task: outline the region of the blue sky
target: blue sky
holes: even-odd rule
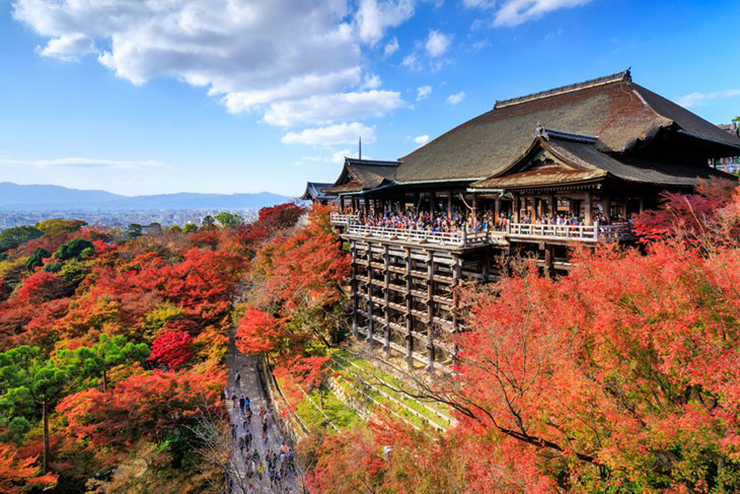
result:
[[[363,134],[363,155],[379,159],[397,159],[456,125],[491,108],[494,101],[616,72],[632,66],[634,81],[688,107],[714,123],[723,123],[740,114],[740,65],[737,35],[740,1],[585,0],[169,0],[0,0],[0,181],[52,184],[133,195],[186,191],[227,193],[269,191],[291,195],[301,193],[306,180],[333,181],[341,168],[341,156],[355,154],[357,134]]]

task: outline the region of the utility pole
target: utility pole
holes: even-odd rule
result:
[[[358,159],[361,160],[362,158],[362,145],[361,136],[359,136],[359,144]]]

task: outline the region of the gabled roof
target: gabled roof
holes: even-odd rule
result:
[[[327,194],[321,190],[324,188],[329,187],[333,184],[327,183],[307,182],[306,189],[300,199],[305,200],[328,200],[336,196],[335,195]]]
[[[607,153],[600,149],[599,140],[594,136],[581,135],[538,127],[530,144],[525,152],[490,177],[472,184],[471,189],[505,189],[539,187],[600,181],[609,178],[628,182],[672,186],[696,186],[699,180],[714,177],[729,178],[728,175],[713,168],[641,159]]]
[[[337,194],[356,193],[386,185],[393,183],[397,169],[400,163],[396,161],[388,161],[366,160],[351,158],[345,158],[343,169],[337,181],[331,186],[324,189],[325,193]]]
[[[531,142],[531,130],[540,124],[548,128],[562,129],[577,134],[599,136],[600,143],[605,149],[615,153],[623,153],[630,150],[638,143],[650,140],[662,129],[678,130],[718,145],[718,153],[727,155],[740,154],[740,138],[723,131],[709,122],[662,97],[632,82],[630,71],[624,71],[617,74],[507,100],[497,101],[494,109],[464,123],[402,158],[395,177],[397,183],[450,180],[478,180],[492,175],[518,157]]]

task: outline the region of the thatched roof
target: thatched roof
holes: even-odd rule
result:
[[[627,152],[640,142],[649,140],[661,130],[669,128],[716,144],[719,155],[740,154],[740,139],[670,101],[632,82],[630,71],[543,92],[503,101],[497,101],[493,109],[453,129],[401,159],[394,180],[399,184],[451,180],[480,180],[493,175],[518,157],[531,143],[532,130],[539,125],[579,134],[598,136],[603,149],[616,153]]]

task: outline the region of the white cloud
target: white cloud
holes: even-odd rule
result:
[[[398,92],[379,90],[381,79],[367,72],[360,44],[378,42],[387,30],[413,15],[414,0],[363,0],[356,13],[346,0],[25,0],[13,0],[13,17],[49,40],[46,46],[38,50],[42,56],[72,61],[87,53],[97,52],[99,62],[120,77],[138,85],[158,77],[168,77],[205,89],[232,113],[261,112],[266,122],[281,125],[307,124],[320,125],[370,116],[378,117],[403,104]],[[297,110],[297,117],[285,116],[283,110]]]
[[[433,90],[433,88],[432,87],[428,85],[424,85],[417,88],[417,94],[416,101],[420,101],[425,99],[429,97]]]
[[[370,75],[366,75],[366,76],[361,86],[361,89],[376,89],[382,85],[382,81],[380,77],[375,74]]]
[[[435,30],[430,30],[428,37],[425,43],[425,52],[431,57],[435,58],[440,57],[446,53],[452,41],[452,35],[448,35]]]
[[[71,34],[65,34],[55,38],[50,39],[44,48],[38,47],[35,50],[42,56],[52,58],[67,62],[77,61],[83,56],[89,54],[98,52],[94,40],[90,37],[81,33],[73,33]]]
[[[680,97],[676,101],[678,104],[687,108],[703,105],[713,100],[718,99],[730,98],[740,96],[740,89],[729,89],[726,90],[709,93],[694,92]]]
[[[96,168],[119,169],[140,169],[155,168],[165,166],[160,162],[151,160],[139,161],[114,160],[74,157],[68,158],[44,159],[29,160],[8,158],[0,158],[0,165],[23,166],[30,166],[40,168],[58,168],[62,167],[73,168]]]
[[[590,2],[592,0],[506,0],[501,6],[495,14],[494,23],[495,26],[515,26],[529,21],[538,19],[550,12],[565,8],[571,8],[581,6]],[[490,2],[480,1],[479,4],[488,4]]]
[[[384,49],[384,56],[385,58],[389,57],[398,50],[400,46],[397,38],[394,36],[386,45]]]
[[[370,90],[372,91],[343,93],[309,97],[301,100],[284,101],[271,104],[264,116],[265,122],[275,125],[287,127],[303,124],[323,125],[352,118],[371,117],[381,117],[389,112],[405,105],[398,92],[392,91]]]
[[[416,144],[421,145],[426,144],[429,140],[429,136],[427,135],[419,135],[421,136],[414,137],[413,140]]]
[[[362,137],[364,143],[372,143],[376,141],[375,131],[374,127],[369,127],[358,122],[344,123],[322,127],[306,129],[300,132],[289,132],[282,137],[281,142],[288,144],[301,144],[313,146],[320,146],[324,147],[331,146],[352,144],[358,142],[358,137]]]
[[[467,8],[472,8],[489,9],[495,7],[496,3],[496,0],[463,0],[463,5]]]
[[[449,95],[446,100],[447,103],[452,105],[456,105],[460,103],[464,100],[466,96],[465,92],[461,91],[461,92]]]
[[[392,27],[396,27],[412,16],[414,12],[414,0],[360,0],[360,4],[355,17],[355,21],[357,25],[359,38],[365,43],[373,46],[384,37],[386,30]]]
[[[402,59],[401,65],[413,71],[421,71],[423,67],[421,62],[416,54],[412,53]]]

